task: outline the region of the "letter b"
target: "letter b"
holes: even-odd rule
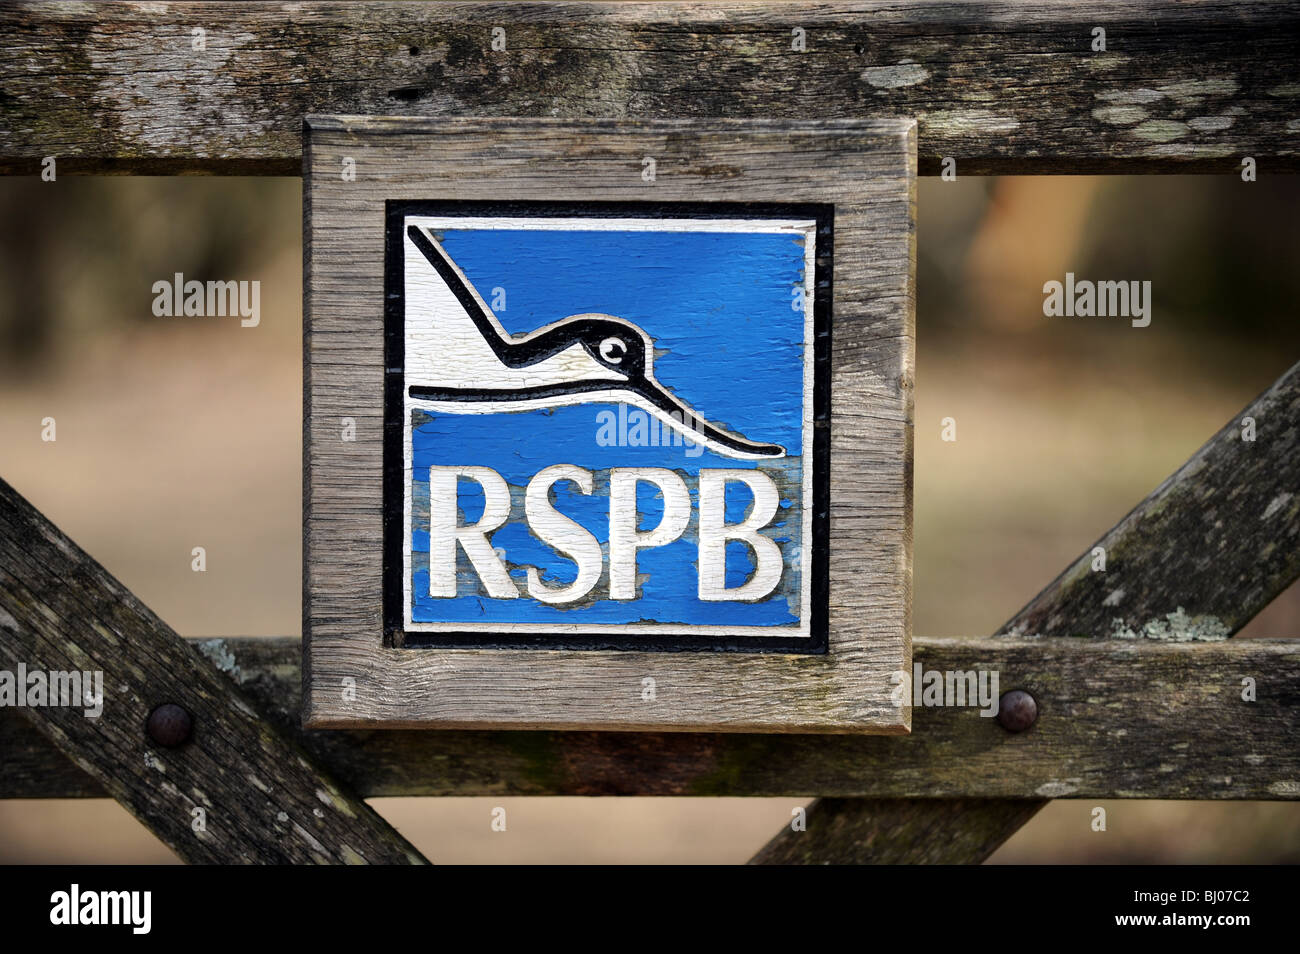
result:
[[[771,521],[779,508],[780,496],[774,481],[758,470],[706,469],[700,471],[699,564],[698,597],[704,601],[743,600],[754,601],[767,597],[779,584],[784,567],[779,545],[758,531]],[[749,580],[737,587],[726,588],[726,545],[729,540],[742,540],[753,553],[755,569]],[[754,499],[749,513],[740,523],[725,524],[725,504],[726,484],[739,481],[749,487]]]

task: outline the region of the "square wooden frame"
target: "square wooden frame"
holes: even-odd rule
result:
[[[308,727],[418,727],[901,733],[910,730],[910,707],[895,703],[899,671],[910,682],[912,404],[914,313],[916,133],[913,120],[611,120],[307,117],[304,132],[304,722]],[[829,646],[825,654],[392,647],[384,639],[384,288],[386,204],[389,200],[502,200],[526,201],[826,203],[834,206],[830,451]],[[654,181],[642,178],[644,156],[656,159]],[[355,440],[340,439],[345,417],[355,422]],[[653,701],[642,698],[646,678],[654,679]]]

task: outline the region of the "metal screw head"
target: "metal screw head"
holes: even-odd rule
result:
[[[1018,689],[1007,692],[1001,696],[999,704],[998,721],[1007,730],[1014,733],[1022,732],[1034,725],[1038,714],[1036,702],[1028,692]]]
[[[189,712],[177,704],[165,703],[156,707],[149,715],[146,726],[149,737],[158,745],[170,748],[178,747],[188,741],[192,733],[193,721]]]

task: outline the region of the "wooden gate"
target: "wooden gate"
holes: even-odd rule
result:
[[[756,856],[755,862],[980,862],[1051,798],[1294,799],[1300,795],[1298,651],[1290,641],[1227,640],[1300,574],[1300,364],[1234,418],[1099,542],[1109,555],[1105,583],[1086,571],[1092,547],[990,638],[914,641],[915,660],[932,670],[999,669],[1004,687],[1019,689],[998,720],[972,718],[957,708],[916,708],[910,737],[758,736],[689,733],[304,731],[297,725],[301,680],[297,639],[185,641],[2,481],[0,485],[0,662],[66,670],[113,667],[115,704],[94,720],[66,707],[0,711],[0,797],[115,797],[187,862],[423,862],[421,855],[361,800],[386,795],[818,795],[804,832],[784,831]],[[0,168],[31,176],[53,155],[61,172],[299,174],[302,119],[308,113],[443,115],[917,117],[921,174],[937,174],[951,158],[962,173],[1239,173],[1248,158],[1262,173],[1298,171],[1300,8],[1267,2],[882,2],[849,4],[293,4],[187,3],[96,6],[10,3],[0,9]],[[167,748],[169,726],[146,728],[151,711],[169,701],[189,713],[188,745]],[[1117,632],[1106,594],[1123,587],[1127,623]],[[204,832],[190,826],[192,810],[221,804]],[[1242,700],[1242,678],[1255,677],[1257,701]],[[1254,418],[1255,440],[1242,440],[1242,418]],[[200,34],[210,56],[192,55]],[[495,28],[510,38],[494,51]]]

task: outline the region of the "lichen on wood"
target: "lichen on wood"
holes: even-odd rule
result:
[[[1248,155],[1270,172],[1300,168],[1295,129],[1300,108],[1300,7],[1268,0],[1189,4],[1172,0],[1053,0],[1043,3],[867,0],[849,5],[730,0],[720,3],[422,3],[316,4],[237,3],[99,4],[12,3],[0,7],[0,171],[35,175],[44,156],[56,156],[60,172],[195,172],[296,174],[301,162],[300,120],[309,113],[389,115],[647,118],[724,117],[813,118],[916,117],[922,174],[937,174],[943,157],[955,157],[960,173],[1231,171]],[[1106,29],[1106,49],[1092,49],[1096,26]],[[204,30],[204,49],[194,50],[194,29]],[[804,31],[804,50],[791,41],[795,27]],[[492,29],[504,31],[495,50]]]

